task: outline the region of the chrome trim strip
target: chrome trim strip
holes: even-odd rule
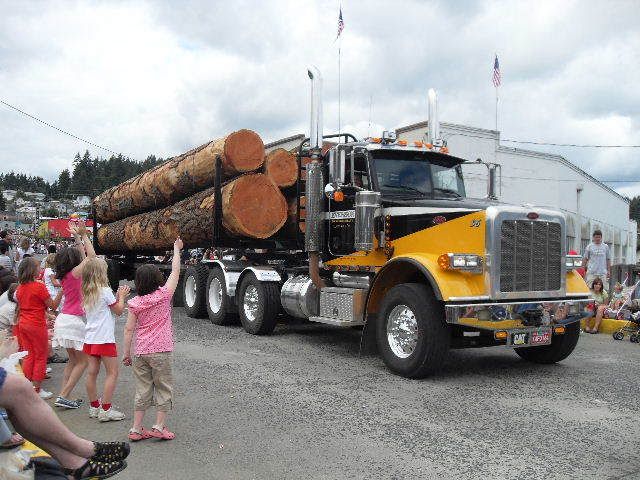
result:
[[[447,301],[478,301],[489,300],[492,298],[489,296],[470,296],[468,297],[449,297]]]

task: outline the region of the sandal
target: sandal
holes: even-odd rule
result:
[[[20,435],[16,433],[14,433],[9,440],[0,444],[0,449],[6,450],[15,448],[16,447],[23,445],[25,443],[25,439]]]
[[[129,432],[128,437],[130,441],[135,442],[151,438],[153,438],[153,435],[147,430],[143,428],[145,427],[141,427],[140,433],[132,428]]]
[[[163,440],[171,440],[175,438],[175,434],[167,429],[166,426],[162,427],[158,426],[159,425],[154,425],[150,433],[155,438]]]
[[[116,462],[124,460],[130,454],[130,447],[128,442],[94,442],[94,454],[91,458],[98,461],[105,462]]]
[[[99,462],[90,458],[83,466],[77,469],[69,469],[67,468],[63,469],[66,475],[70,475],[74,480],[91,479],[104,479],[115,475],[123,471],[127,467],[127,463],[125,461],[117,462]]]

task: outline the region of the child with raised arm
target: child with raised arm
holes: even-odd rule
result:
[[[112,407],[111,403],[119,372],[117,350],[115,340],[115,316],[119,316],[124,312],[126,298],[130,290],[128,286],[120,286],[115,297],[110,287],[107,275],[107,263],[102,259],[97,257],[88,259],[82,272],[82,294],[86,320],[86,326],[83,352],[88,356],[88,369],[86,381],[86,388],[90,403],[89,416],[102,422],[123,420],[126,416]],[[102,398],[99,400],[96,385],[101,363],[105,366],[106,374]]]
[[[66,349],[69,360],[64,371],[62,388],[55,402],[56,406],[69,409],[79,409],[80,401],[69,398],[75,386],[82,376],[87,366],[87,357],[83,352],[85,333],[85,321],[82,296],[82,272],[88,260],[96,256],[84,222],[77,222],[77,224],[70,225],[69,229],[75,238],[76,245],[63,248],[55,256],[55,270],[56,278],[60,281],[64,298],[64,303],[60,313],[55,321],[54,334],[52,342],[53,347],[62,347]]]
[[[171,311],[171,300],[178,283],[180,272],[180,253],[183,247],[183,242],[179,237],[174,243],[171,273],[165,284],[163,275],[156,265],[144,265],[138,268],[135,275],[135,285],[138,296],[128,301],[129,310],[124,335],[124,350],[123,363],[128,366],[133,365],[133,369],[136,387],[133,424],[128,436],[132,442],[150,438],[170,440],[176,436],[165,425],[167,416],[172,407],[173,391],[172,363],[173,339]],[[151,430],[145,430],[142,424],[146,410],[154,403],[156,408],[156,421]],[[133,360],[131,355],[132,339],[135,331],[136,337]]]

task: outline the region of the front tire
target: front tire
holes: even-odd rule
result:
[[[205,302],[207,278],[209,272],[207,266],[203,264],[197,264],[187,268],[184,277],[183,291],[184,305],[185,310],[188,316],[194,318],[203,318],[207,315]]]
[[[377,336],[378,348],[387,367],[398,375],[409,378],[422,378],[439,370],[447,354],[450,344],[450,331],[444,320],[445,316],[443,306],[435,297],[431,289],[425,285],[414,283],[399,284],[389,290],[381,304],[379,317],[377,323]]]
[[[540,364],[551,364],[559,362],[567,358],[574,350],[578,342],[580,334],[580,322],[575,322],[566,326],[565,333],[561,335],[556,335],[552,337],[552,341],[550,345],[535,347],[523,347],[515,349],[516,354],[527,361]]]
[[[230,298],[227,294],[226,280],[223,271],[219,268],[213,268],[209,273],[207,281],[206,294],[206,307],[208,316],[211,322],[216,325],[229,325],[236,319],[232,302]]]
[[[272,333],[277,323],[277,317],[280,311],[280,289],[278,284],[274,282],[263,282],[258,280],[253,273],[248,273],[242,280],[238,296],[238,310],[240,319],[245,331],[251,334],[258,335],[264,335]]]

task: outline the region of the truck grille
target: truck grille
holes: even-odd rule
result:
[[[561,224],[554,222],[519,220],[504,220],[501,224],[500,279],[499,292],[555,291],[561,289],[561,273],[562,251]]]

